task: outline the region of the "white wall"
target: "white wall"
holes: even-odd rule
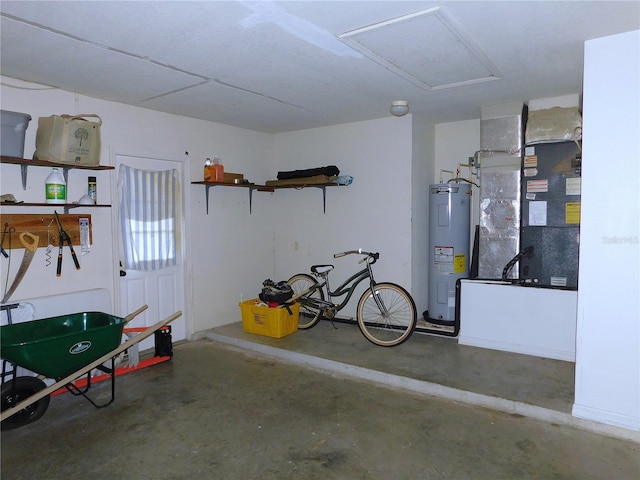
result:
[[[567,361],[575,362],[576,317],[577,291],[542,288],[528,288],[496,281],[462,280],[460,288],[460,333],[458,339],[459,344],[493,349]]]
[[[402,118],[394,117],[274,135],[274,158],[277,171],[284,171],[330,165],[337,165],[341,174],[354,176],[353,184],[347,187],[331,187],[326,190],[326,215],[322,209],[322,192],[314,187],[303,190],[278,190],[274,195],[277,218],[274,239],[275,277],[285,280],[295,273],[308,272],[311,264],[330,263],[336,266],[332,286],[336,286],[362,266],[356,262],[362,257],[355,256],[333,259],[333,253],[360,248],[370,251],[380,251],[381,257],[374,269],[377,281],[394,281],[411,291],[411,227],[412,119],[410,115]],[[352,303],[354,310],[358,295]]]
[[[640,30],[586,42],[583,102],[583,139],[582,205],[576,357],[576,388],[573,415],[640,430],[640,326],[639,289],[640,251],[639,236],[640,136]]]
[[[64,292],[75,291],[93,288],[113,289],[113,280],[111,275],[101,275],[105,268],[111,271],[113,254],[110,243],[98,241],[109,235],[111,230],[110,212],[106,209],[94,209],[78,208],[73,211],[74,214],[91,214],[93,226],[93,244],[89,255],[79,256],[81,271],[75,271],[68,249],[65,248],[61,278],[55,277],[57,246],[52,252],[52,264],[45,268],[45,249],[38,249],[28,270],[20,285],[10,299],[13,300],[58,294]],[[0,92],[2,100],[2,109],[30,114],[32,119],[27,128],[25,140],[25,158],[31,158],[35,149],[35,138],[38,117],[48,115],[52,112],[69,113],[76,112],[76,97],[71,93],[31,84],[27,84],[2,76],[2,86]],[[28,181],[26,190],[22,189],[19,165],[2,165],[1,174],[1,193],[12,193],[18,201],[33,202],[44,202],[44,182],[51,170],[42,168],[28,168]],[[97,176],[99,203],[110,203],[111,174],[102,172],[73,171],[69,173],[68,196],[69,200],[77,200],[86,192],[87,176],[93,175]],[[40,213],[40,209],[21,207],[17,208],[2,207],[2,213]],[[12,250],[16,253],[11,262],[10,283],[20,264],[22,250]],[[3,292],[7,276],[8,261],[0,262],[2,287]],[[35,90],[26,90],[6,87],[6,83]],[[43,225],[42,231],[33,233],[46,237],[46,229]],[[51,233],[57,236],[57,228],[52,224]],[[46,213],[51,214],[55,208],[46,208]],[[58,213],[62,213],[61,209],[57,208]]]
[[[391,117],[379,120],[276,135],[274,157],[278,171],[336,164],[342,173],[355,176],[354,184],[347,188],[327,189],[327,213],[322,215],[321,192],[312,189],[302,192],[278,191],[275,195],[282,204],[278,207],[280,211],[294,210],[293,220],[277,229],[275,240],[276,276],[283,279],[295,273],[308,271],[309,266],[315,263],[332,263],[337,266],[334,282],[345,278],[356,265],[344,259],[333,260],[332,254],[346,249],[359,248],[378,250],[382,253],[380,262],[376,266],[376,279],[393,281],[406,287],[413,295],[419,316],[427,309],[428,293],[428,184],[437,183],[440,168],[455,170],[458,163],[463,163],[479,149],[479,119],[434,125],[426,119],[410,115],[402,118]],[[304,228],[300,227],[304,217],[311,222]],[[468,178],[468,170],[462,169],[462,175]],[[477,204],[474,208],[477,224]]]
[[[435,146],[435,158],[434,175],[430,183],[446,182],[453,177],[459,164],[469,164],[469,157],[473,157],[476,151],[480,150],[480,119],[473,119],[464,121],[437,124],[435,128],[436,139]],[[471,260],[474,238],[475,225],[479,225],[479,188],[473,184],[471,188],[472,193],[470,223],[470,242],[469,269]],[[460,176],[479,184],[478,178],[471,174],[470,168],[460,167]],[[441,171],[448,170],[455,172],[453,176]]]
[[[241,295],[256,295],[261,281],[273,274],[272,241],[260,242],[255,232],[272,231],[271,219],[266,216],[269,198],[254,199],[254,215],[249,215],[248,191],[244,189],[217,187],[211,189],[210,214],[205,214],[204,187],[190,184],[201,179],[204,158],[217,154],[222,158],[227,170],[244,173],[250,179],[260,183],[270,178],[272,169],[272,139],[270,135],[109,102],[2,77],[2,109],[30,114],[33,118],[27,130],[25,142],[25,158],[31,158],[34,151],[38,117],[66,113],[98,113],[103,119],[101,165],[112,165],[117,154],[184,161],[183,190],[186,202],[187,232],[185,275],[188,297],[185,315],[190,333],[240,319],[238,304]],[[81,258],[82,270],[75,270],[66,250],[62,277],[55,277],[55,263],[49,267],[44,267],[44,249],[39,249],[24,279],[11,300],[16,300],[105,287],[113,296],[118,271],[111,225],[112,209],[77,208],[71,213],[91,213],[93,226],[93,243],[91,253]],[[1,193],[13,193],[19,201],[42,202],[44,198],[44,181],[49,171],[43,168],[28,168],[28,189],[24,192],[20,185],[20,166],[2,164]],[[112,194],[115,188],[115,171],[94,172],[75,170],[69,172],[68,198],[73,201],[86,192],[87,175],[98,176],[98,199],[100,203],[113,203]],[[3,207],[3,213],[39,213],[43,208],[23,207]],[[3,261],[1,275],[3,291],[7,264]],[[10,280],[20,264],[16,259],[11,266]],[[123,315],[131,312],[120,312],[114,302],[113,313]],[[45,207],[48,214],[54,209]]]
[[[216,326],[241,320],[237,301],[257,296],[264,278],[285,279],[293,273],[307,270],[312,263],[333,262],[333,252],[358,248],[380,251],[382,257],[376,267],[377,279],[397,282],[411,291],[412,117],[389,118],[274,136],[100,100],[2,77],[2,109],[27,113],[34,117],[27,130],[25,157],[30,158],[34,151],[38,117],[64,113],[98,113],[103,119],[101,165],[113,165],[117,154],[183,161],[185,166],[183,182],[187,219],[185,279],[187,295],[188,332],[192,334]],[[17,300],[96,288],[106,288],[115,298],[118,270],[111,225],[113,209],[79,209],[72,213],[91,213],[93,225],[93,242],[91,253],[82,258],[81,271],[70,268],[70,258],[65,258],[62,278],[55,278],[55,265],[44,268],[44,249],[39,249],[28,273],[11,300]],[[189,184],[201,180],[203,160],[214,155],[221,157],[227,171],[240,172],[257,184],[276,177],[277,171],[337,164],[343,174],[355,176],[353,186],[327,188],[327,213],[322,213],[322,193],[320,189],[280,190],[274,193],[253,192],[253,214],[249,214],[249,194],[247,189],[216,187],[210,189],[209,215],[205,214],[205,187]],[[49,169],[30,168],[27,192],[20,189],[20,166],[2,164],[2,193],[14,193],[20,201],[43,202],[44,181]],[[116,172],[71,170],[69,174],[69,199],[73,200],[85,193],[88,174],[98,176],[98,199],[100,203],[114,203]],[[358,266],[353,258],[339,260],[336,281]],[[13,207],[2,209],[7,213],[38,213],[42,208]],[[130,312],[120,312],[114,300],[113,313],[123,315]],[[6,261],[2,263],[2,282],[6,277]],[[10,279],[19,265],[12,261]]]
[[[436,137],[434,124],[427,118],[422,118],[414,115],[413,124],[412,212],[411,220],[412,224],[412,293],[417,309],[418,319],[422,318],[428,307],[428,248],[429,196],[428,187],[434,174],[434,161]]]
[[[435,128],[436,135],[434,175],[430,182],[435,183],[439,183],[441,178],[441,170],[447,170],[455,172],[457,164],[468,164],[468,157],[473,157],[474,153],[480,148],[480,119],[472,119],[463,121],[437,124]],[[463,178],[475,180],[475,177],[470,177],[468,168],[461,168],[460,171]],[[442,173],[442,179],[445,183],[456,175],[448,173]]]

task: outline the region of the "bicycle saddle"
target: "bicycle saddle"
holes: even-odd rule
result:
[[[334,269],[334,265],[314,265],[312,266],[311,267],[311,271],[316,274],[320,275],[325,274],[329,272]]]

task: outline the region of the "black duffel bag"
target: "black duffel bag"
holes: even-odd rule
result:
[[[278,180],[288,180],[292,179],[299,178],[311,177],[321,175],[330,176],[338,176],[340,172],[337,166],[331,165],[330,166],[314,168],[310,169],[298,170],[290,171],[278,172],[277,177]]]

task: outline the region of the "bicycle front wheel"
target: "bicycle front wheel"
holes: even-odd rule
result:
[[[377,345],[387,347],[399,345],[408,339],[413,332],[417,321],[416,307],[412,298],[408,292],[400,286],[392,283],[379,283],[372,289],[367,289],[359,300],[357,310],[357,319],[360,330],[369,341]]]
[[[308,294],[303,296],[298,300],[300,304],[300,308],[298,324],[298,329],[307,329],[316,325],[321,317],[321,310],[314,305],[312,300],[307,302],[306,298],[324,300],[324,293],[321,288],[316,288]],[[287,282],[292,288],[294,296],[300,293],[318,285],[317,280],[308,274],[298,274],[291,277]]]

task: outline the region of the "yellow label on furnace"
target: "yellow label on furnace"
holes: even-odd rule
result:
[[[464,273],[466,269],[466,255],[464,254],[455,254],[454,257],[454,273]]]
[[[566,224],[580,224],[580,206],[581,206],[580,202],[566,202],[566,211],[565,215],[566,219]]]

